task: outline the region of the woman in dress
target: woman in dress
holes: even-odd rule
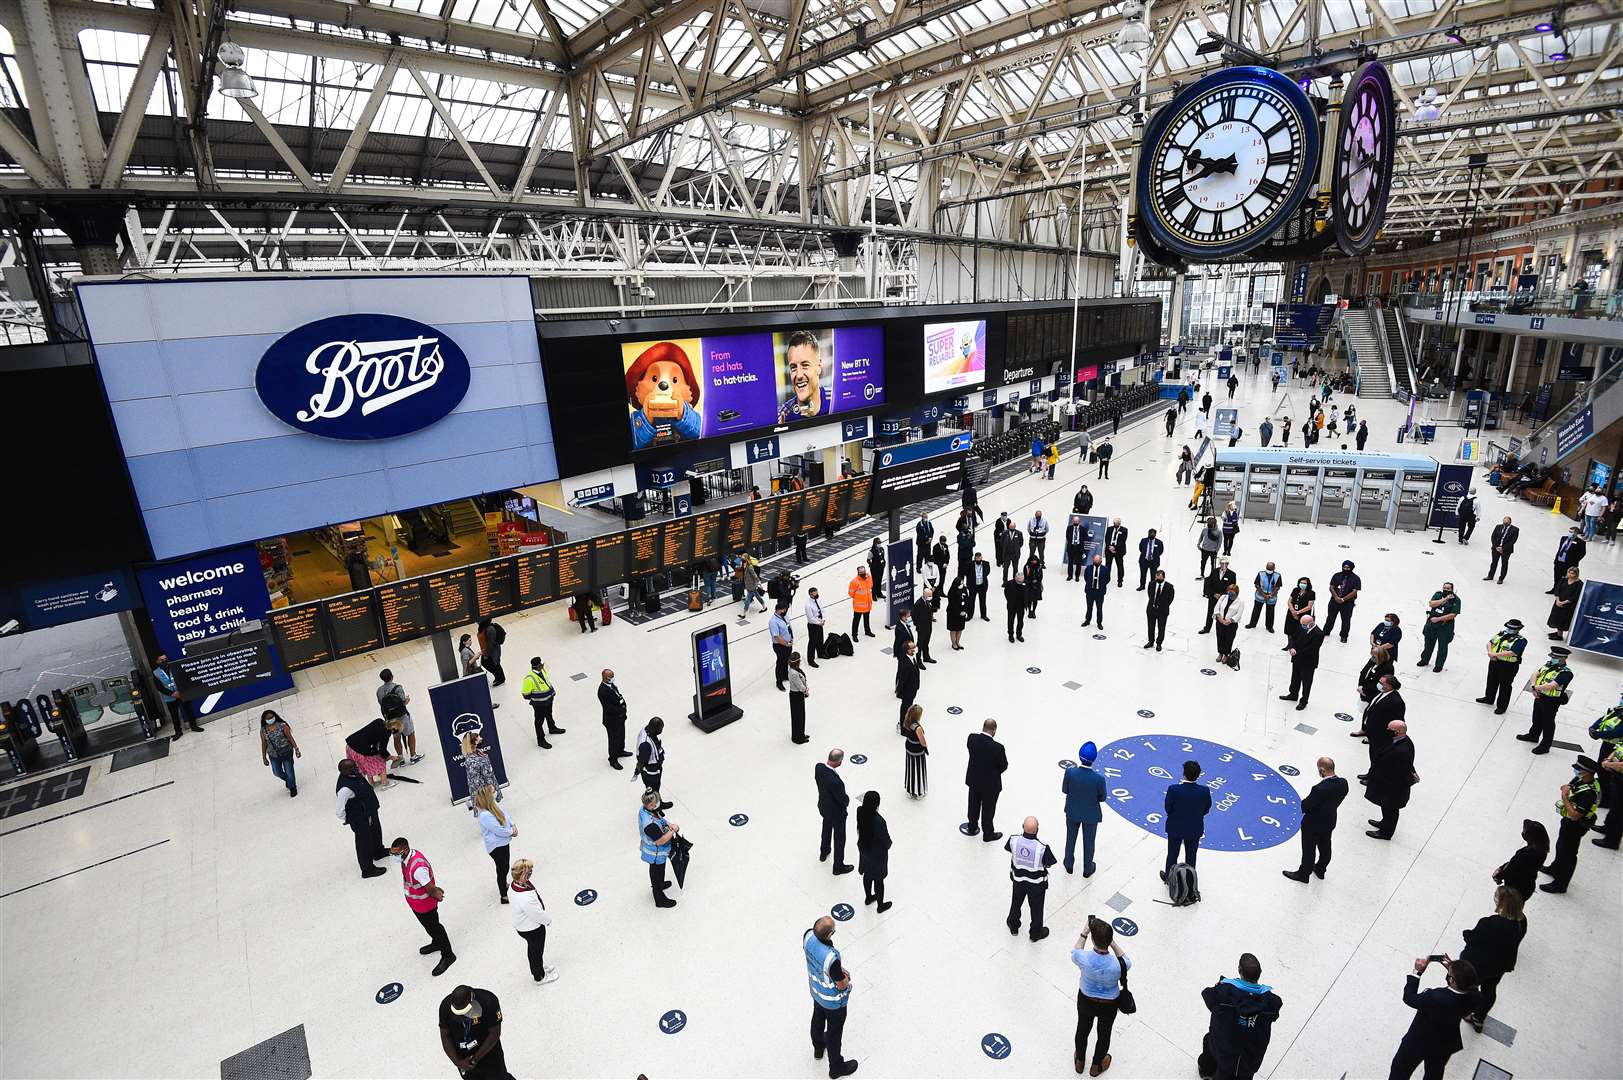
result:
[[[473,636],[469,634],[462,634],[458,641],[458,652],[464,677],[482,672],[480,664],[480,655],[473,645]]]
[[[1295,637],[1300,631],[1300,621],[1303,616],[1314,613],[1315,594],[1310,579],[1304,576],[1298,580],[1297,586],[1289,594],[1284,620],[1285,647],[1280,651],[1287,651],[1294,645]]]
[[[1494,870],[1492,878],[1496,883],[1510,886],[1520,895],[1524,903],[1529,899],[1537,884],[1539,872],[1547,861],[1550,853],[1550,842],[1547,830],[1541,822],[1524,818],[1521,833],[1523,846],[1505,863]]]
[[[912,798],[922,798],[927,792],[927,765],[928,745],[921,721],[923,707],[916,704],[909,708],[903,723],[903,733],[905,745],[904,787]]]
[[[880,797],[876,791],[867,791],[856,815],[859,860],[858,868],[863,880],[866,904],[877,904],[876,910],[882,914],[893,905],[884,899],[884,886],[888,871],[888,852],[892,843],[885,820],[878,812]]]
[[[1028,558],[1023,571],[1026,585],[1027,617],[1035,620],[1037,606],[1043,595],[1043,583],[1044,569],[1041,561],[1035,554]]]
[[[346,738],[346,757],[354,762],[364,777],[375,786],[388,785],[389,743],[391,736],[404,730],[404,720],[399,718],[388,720],[376,718]]]
[[[534,865],[530,859],[521,859],[513,863],[511,870],[512,919],[516,932],[525,940],[530,972],[536,983],[554,982],[558,978],[556,967],[545,967],[544,960],[547,930],[552,919],[532,881]]]
[[[289,725],[273,710],[265,710],[262,716],[260,733],[262,762],[270,767],[274,775],[285,783],[290,797],[297,797],[298,791],[293,759],[302,755]]]
[[[498,790],[493,786],[485,786],[474,792],[471,800],[475,809],[485,849],[495,864],[496,876],[501,904],[508,904],[508,875],[510,856],[510,840],[517,836],[516,824],[508,818],[496,804],[494,793]]]
[[[952,650],[962,651],[961,634],[966,626],[971,614],[969,595],[964,578],[960,577],[954,580],[948,595],[946,623]]]
[[[480,790],[487,787],[491,789],[493,802],[500,802],[502,797],[493,766],[487,751],[483,748],[482,739],[477,732],[469,732],[462,737],[461,744],[468,791],[470,798],[469,809],[477,814],[478,807],[474,800]]]
[[[1508,884],[1496,887],[1494,900],[1495,913],[1479,920],[1474,928],[1462,932],[1466,944],[1459,958],[1472,964],[1478,975],[1477,1005],[1474,1013],[1467,1018],[1477,1032],[1481,1034],[1485,1020],[1496,1001],[1497,987],[1504,974],[1514,970],[1519,947],[1527,931],[1522,896]]]
[[[1546,623],[1552,629],[1548,637],[1552,640],[1563,640],[1563,636],[1570,628],[1583,585],[1577,566],[1568,569],[1564,580],[1556,587],[1554,600]]]

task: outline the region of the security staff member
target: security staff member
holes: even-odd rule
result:
[[[1527,642],[1520,632],[1524,626],[1520,620],[1512,619],[1506,622],[1503,630],[1490,639],[1487,648],[1489,658],[1486,687],[1483,696],[1475,700],[1479,703],[1496,703],[1495,714],[1503,714],[1507,709]]]
[[[1032,518],[1028,520],[1026,531],[1030,544],[1030,554],[1038,558],[1041,566],[1046,566],[1046,541],[1049,531],[1049,523],[1040,510],[1034,511]]]
[[[665,878],[665,866],[669,857],[673,837],[679,834],[679,826],[665,818],[660,810],[660,795],[652,789],[644,791],[638,817],[639,851],[642,861],[647,864],[653,897],[657,908],[675,907],[677,902],[664,894],[669,885]]]
[[[1338,616],[1341,620],[1340,641],[1345,644],[1349,639],[1351,618],[1361,587],[1361,580],[1354,570],[1354,563],[1350,560],[1343,560],[1341,572],[1332,576],[1329,585],[1328,617],[1323,629],[1326,637],[1334,633]]]
[[[1442,588],[1434,594],[1427,606],[1426,620],[1423,630],[1423,650],[1417,666],[1424,667],[1430,663],[1435,648],[1436,656],[1434,671],[1439,672],[1443,670],[1449,646],[1455,631],[1455,622],[1462,607],[1451,582],[1444,582]]]
[[[1091,564],[1083,571],[1083,578],[1086,606],[1085,616],[1082,627],[1091,625],[1097,612],[1098,628],[1103,629],[1103,606],[1106,593],[1110,584],[1110,570],[1102,555],[1095,554]]]
[[[1020,920],[1022,901],[1029,905],[1031,924],[1029,935],[1031,941],[1038,942],[1047,937],[1050,931],[1043,923],[1043,912],[1048,880],[1048,869],[1057,861],[1048,845],[1037,838],[1039,823],[1035,817],[1026,817],[1021,835],[1010,837],[1005,844],[1005,849],[1010,852],[1011,905],[1006,923],[1012,935],[1018,935],[1021,924]]]
[[[1574,872],[1581,841],[1588,833],[1596,816],[1599,800],[1599,787],[1595,778],[1599,763],[1581,754],[1574,763],[1572,780],[1560,789],[1561,797],[1556,806],[1561,817],[1551,863],[1540,872],[1552,877],[1551,882],[1540,885],[1540,890],[1551,893],[1565,893]]]
[[[836,927],[833,919],[825,914],[803,936],[803,945],[813,1006],[810,1034],[815,1058],[822,1059],[827,1053],[831,1080],[847,1076],[857,1071],[858,1061],[843,1059],[842,1042],[851,985],[851,973],[843,967],[841,953],[831,944]]]
[[[1104,556],[1107,567],[1114,567],[1117,587],[1122,586],[1124,578],[1124,557],[1129,538],[1128,530],[1124,527],[1119,517],[1112,519],[1112,523],[1106,530],[1104,536]]]
[[[1477,494],[1475,489],[1471,489],[1468,495],[1461,499],[1456,510],[1458,542],[1462,544],[1467,543],[1476,526],[1477,520]]]
[[[641,778],[647,789],[659,794],[662,782],[663,767],[666,757],[666,752],[660,738],[663,731],[663,719],[657,716],[650,719],[639,734],[636,745],[636,763],[633,779]],[[660,811],[670,808],[672,803],[661,800],[658,806]]]
[[[1156,570],[1153,580],[1149,588],[1146,605],[1147,639],[1144,648],[1154,647],[1157,651],[1161,651],[1170,607],[1175,595],[1174,586],[1166,580],[1164,571]]]
[[[1570,698],[1568,691],[1574,673],[1566,666],[1571,649],[1555,646],[1550,649],[1550,658],[1533,676],[1529,684],[1533,694],[1531,726],[1528,732],[1515,736],[1520,741],[1537,743],[1532,752],[1540,755],[1549,753],[1554,734],[1556,713]]]
[[[537,746],[546,749],[552,748],[546,738],[546,734],[562,735],[566,730],[557,726],[553,718],[555,692],[540,657],[531,657],[530,668],[521,683],[521,695],[532,705]]]
[[[1554,560],[1552,588],[1545,594],[1555,595],[1566,578],[1568,569],[1577,569],[1586,554],[1587,546],[1581,535],[1579,526],[1574,525],[1558,544]]]
[[[770,639],[775,656],[774,675],[776,688],[781,691],[785,690],[785,680],[787,676],[788,657],[793,650],[793,633],[788,621],[788,600],[780,599],[776,603],[768,624]]]
[[[1160,566],[1161,557],[1164,552],[1164,543],[1156,537],[1156,530],[1150,529],[1145,537],[1138,545],[1138,563],[1140,571],[1140,584],[1137,591],[1145,591],[1147,579],[1154,577]]]

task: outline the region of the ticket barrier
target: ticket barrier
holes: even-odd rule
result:
[[[28,704],[27,699],[14,703],[0,701],[0,745],[16,775],[23,775],[38,763],[39,753],[36,737],[25,718],[21,706]]]
[[[1395,478],[1395,472],[1388,470],[1365,470],[1359,486],[1354,523],[1356,527],[1387,528],[1390,518]]]
[[[1275,520],[1279,512],[1281,488],[1280,466],[1257,465],[1251,467],[1246,481],[1243,517],[1252,520]]]
[[[1435,472],[1426,473],[1405,471],[1397,486],[1396,499],[1397,504],[1395,524],[1398,529],[1426,529],[1429,517],[1431,495],[1436,479]]]
[[[1315,520],[1317,524],[1344,525],[1351,523],[1354,487],[1357,473],[1357,469],[1326,468],[1321,481]]]
[[[144,739],[151,739],[155,737],[157,724],[161,721],[156,712],[159,707],[156,695],[149,692],[149,685],[140,669],[133,669],[130,673],[128,683],[129,692],[134,714],[141,726]]]
[[[53,690],[51,697],[41,694],[36,697],[36,702],[49,730],[57,736],[66,760],[77,760],[88,752],[88,741],[75,700],[60,690]]]
[[[1319,471],[1319,466],[1287,466],[1281,503],[1280,521],[1311,524],[1317,499]]]

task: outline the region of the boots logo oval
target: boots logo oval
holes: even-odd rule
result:
[[[256,390],[265,408],[290,426],[320,437],[351,440],[392,438],[425,428],[452,412],[464,398],[470,384],[471,368],[461,348],[446,333],[420,322],[394,315],[370,313],[335,316],[306,324],[281,337],[263,354],[256,371]]]

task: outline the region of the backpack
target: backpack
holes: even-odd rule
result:
[[[1167,875],[1166,882],[1170,902],[1172,906],[1186,906],[1199,902],[1198,879],[1195,868],[1187,864],[1177,863]]]
[[[850,635],[842,634],[838,636],[838,646],[839,654],[843,656],[854,656],[854,647]]]
[[[487,638],[489,642],[499,647],[505,643],[506,636],[505,629],[495,622],[491,622],[487,632]]]
[[[407,712],[404,691],[396,684],[380,699],[380,708],[384,719],[392,719],[403,717]]]
[[[836,634],[829,634],[822,642],[820,649],[822,659],[832,659],[840,655],[838,639],[840,635]]]

